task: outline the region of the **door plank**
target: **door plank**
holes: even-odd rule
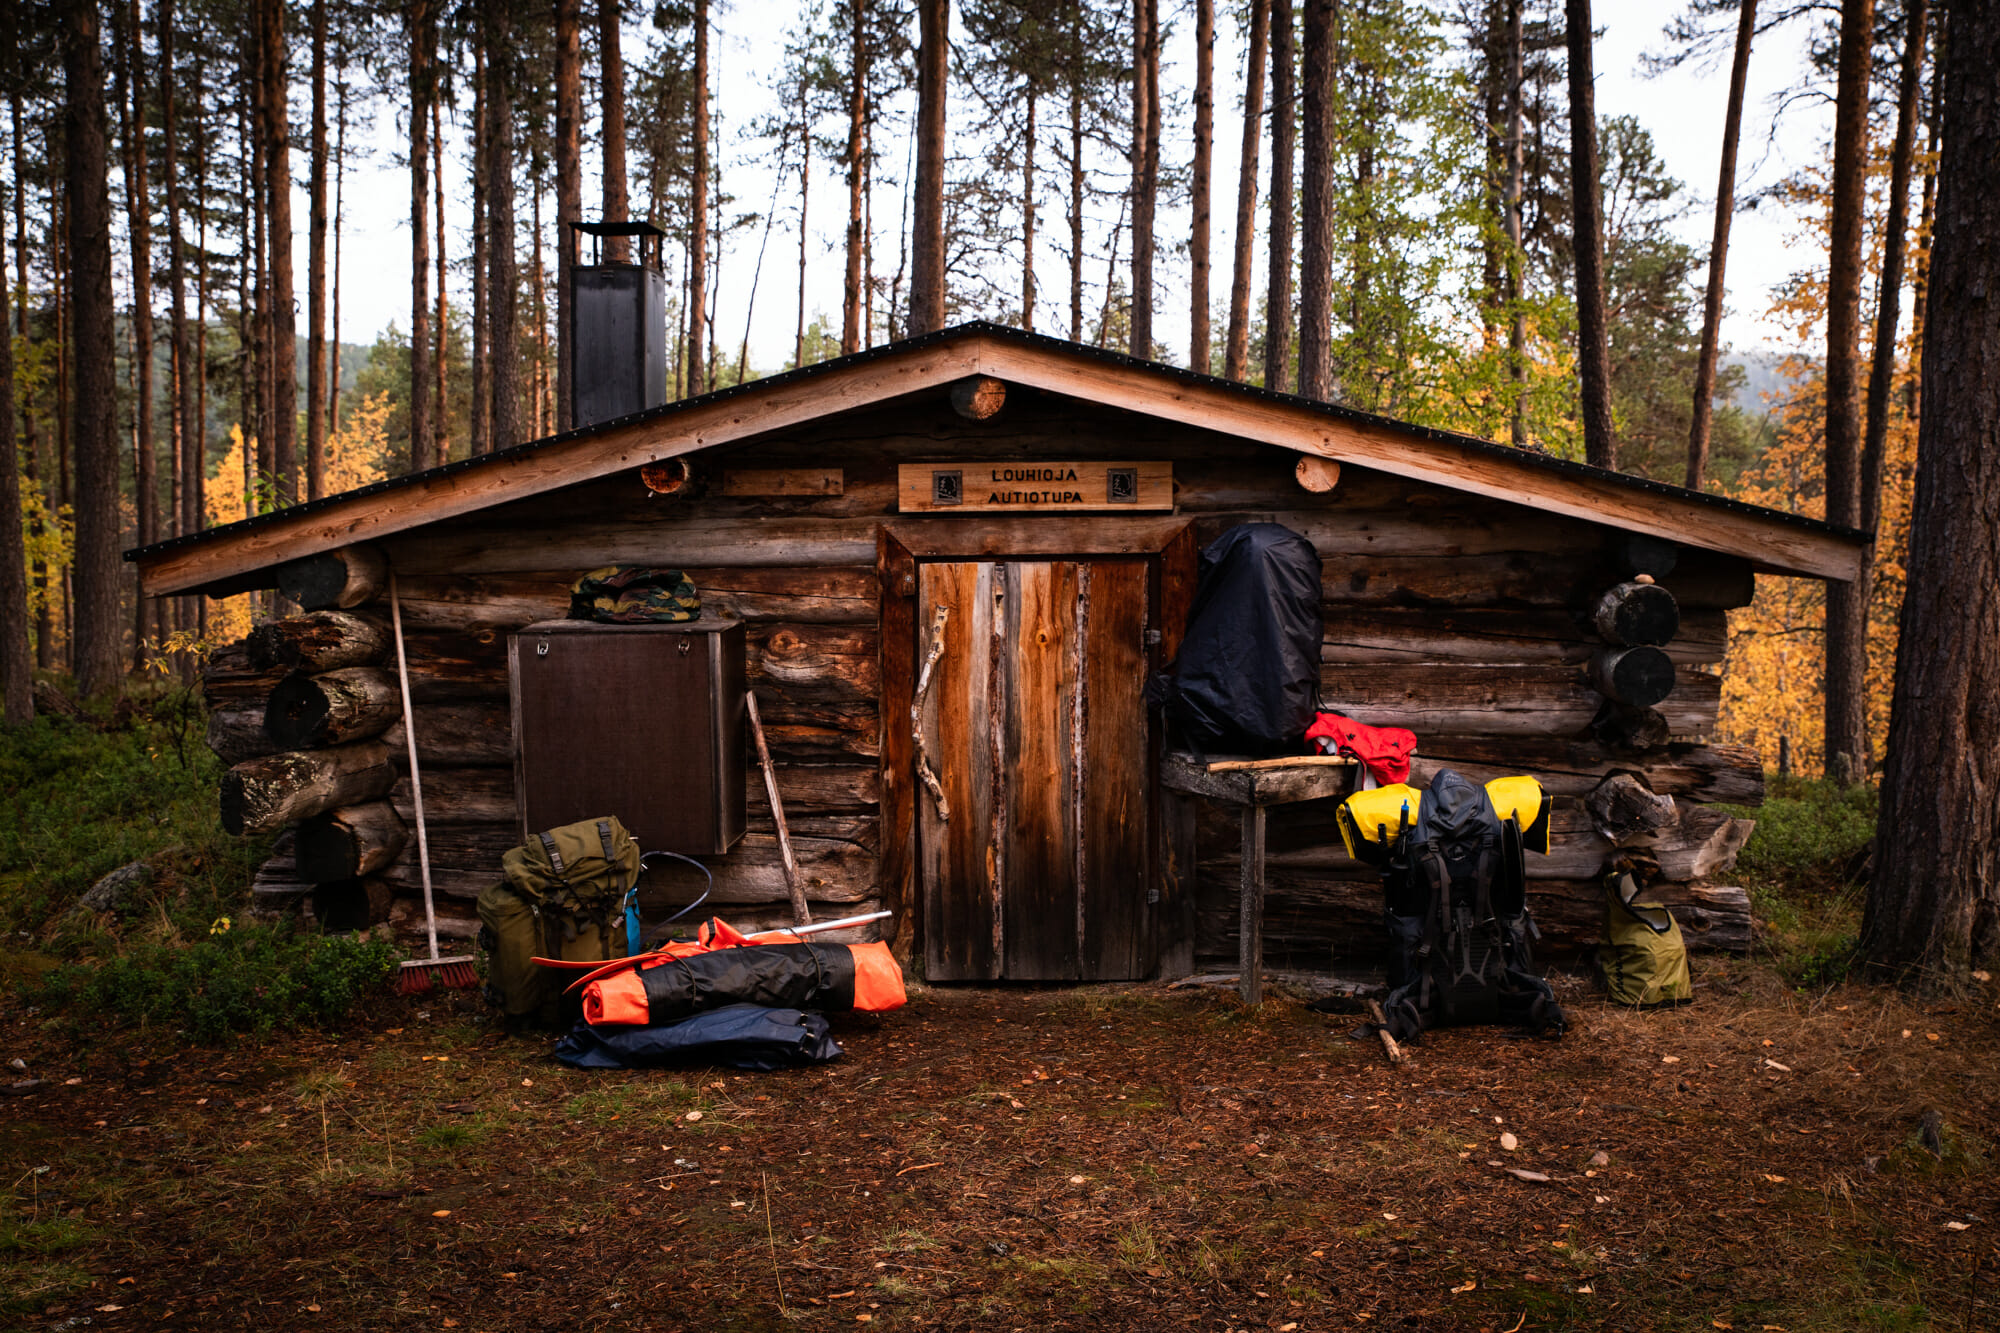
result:
[[[1148,568],[1140,561],[1098,561],[1086,566],[1082,610],[1083,652],[1080,811],[1082,885],[1082,974],[1085,979],[1138,979],[1150,975],[1155,965],[1153,914],[1146,898],[1153,885],[1148,720],[1145,701]]]
[[[942,981],[996,979],[1002,961],[995,936],[999,898],[991,851],[995,788],[991,722],[994,565],[954,563],[919,566],[918,653],[927,654],[936,607],[949,607],[943,651],[922,704],[925,754],[936,772],[949,807],[949,819],[940,820],[936,803],[920,788],[915,792],[918,814],[927,979]]]
[[[1075,836],[1076,794],[1081,756],[1076,750],[1079,660],[1081,652],[1078,618],[1081,566],[1071,562],[1038,562],[1001,565],[1006,592],[1004,600],[1008,774],[1002,847],[1004,862],[1002,902],[1005,940],[1004,976],[1020,980],[1074,980],[1080,978],[1078,873]]]

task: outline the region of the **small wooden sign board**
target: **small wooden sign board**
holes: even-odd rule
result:
[[[955,462],[899,465],[899,511],[906,513],[1001,512],[1160,511],[1173,509],[1172,463],[1164,461],[1025,461],[1015,462]]]

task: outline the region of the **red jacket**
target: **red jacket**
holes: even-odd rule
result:
[[[1364,725],[1337,714],[1321,712],[1306,733],[1307,740],[1315,743],[1319,752],[1346,755],[1360,760],[1380,784],[1389,785],[1406,782],[1410,772],[1410,758],[1417,744],[1414,732],[1399,728],[1381,728]]]

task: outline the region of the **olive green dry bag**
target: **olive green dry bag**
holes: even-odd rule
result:
[[[1692,1002],[1693,992],[1685,942],[1677,922],[1662,904],[1635,901],[1642,886],[1631,871],[1614,871],[1606,875],[1606,940],[1599,957],[1611,1002],[1643,1008]]]

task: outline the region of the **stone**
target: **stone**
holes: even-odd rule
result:
[[[93,884],[79,899],[79,905],[88,910],[98,912],[121,910],[131,905],[138,895],[151,885],[155,873],[145,861],[135,861],[115,869]]]

